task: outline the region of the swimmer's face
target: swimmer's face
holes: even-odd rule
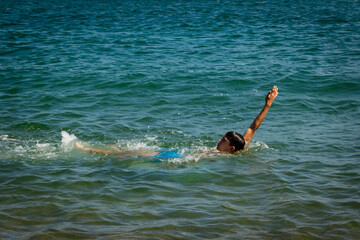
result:
[[[217,150],[221,152],[226,152],[231,153],[235,151],[235,147],[234,146],[230,146],[230,141],[224,136],[223,138],[219,140],[217,147]]]

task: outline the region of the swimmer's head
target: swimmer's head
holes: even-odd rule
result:
[[[243,149],[244,149],[245,143],[245,141],[242,135],[236,132],[232,131],[225,134],[222,139],[220,139],[218,144],[217,146],[217,150],[219,150],[221,152],[225,152],[234,153]]]

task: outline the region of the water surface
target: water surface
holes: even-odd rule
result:
[[[0,239],[146,239],[360,239],[360,178],[359,174],[360,90],[360,6],[358,1],[318,1],[311,3],[300,1],[144,1],[1,1],[0,9]],[[244,133],[263,106],[265,95],[274,85],[279,86],[279,94],[248,149],[239,155],[222,155],[202,157],[192,155],[212,150],[225,132],[232,130]],[[75,137],[89,146],[109,149],[109,144],[124,151],[158,151],[164,149],[186,155],[184,159],[157,159],[142,157],[124,157],[88,154],[72,148]],[[62,130],[71,135],[62,137]]]

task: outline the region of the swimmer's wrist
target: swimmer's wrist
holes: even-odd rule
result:
[[[270,108],[272,104],[273,103],[270,103],[266,102],[264,107],[266,107]]]

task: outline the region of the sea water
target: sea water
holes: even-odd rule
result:
[[[184,1],[80,1],[0,1],[0,239],[360,239],[360,233],[360,136],[360,2],[355,0],[313,1]],[[218,140],[228,131],[233,130],[244,133],[262,108],[266,94],[274,85],[278,86],[279,94],[247,150],[237,155],[200,156],[196,154],[214,150]],[[87,146],[126,152],[149,152],[170,151],[185,157],[155,160],[151,157],[106,155],[86,153],[72,147],[77,139]]]

